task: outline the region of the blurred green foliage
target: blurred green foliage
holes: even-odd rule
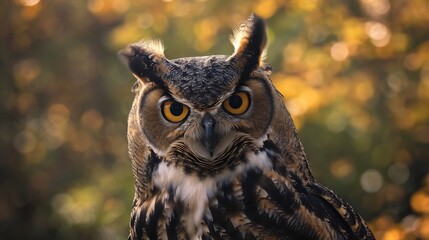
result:
[[[167,57],[174,58],[198,55],[231,54],[233,49],[228,40],[232,28],[254,11],[267,19],[270,45],[267,62],[274,67],[273,81],[286,98],[287,105],[298,127],[314,173],[321,182],[337,192],[353,205],[369,223],[378,239],[429,239],[429,2],[425,0],[366,0],[352,1],[330,0],[269,0],[247,1],[173,0],[75,0],[8,0],[0,2],[0,118],[0,239],[125,239],[133,195],[133,183],[126,145],[126,120],[133,96],[129,91],[134,79],[116,57],[116,52],[130,43],[142,39],[160,38],[164,41]]]

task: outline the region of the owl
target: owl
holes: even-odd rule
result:
[[[131,216],[129,240],[148,239],[375,239],[361,216],[345,201],[332,191],[315,180],[309,168],[306,155],[282,96],[276,89],[270,79],[271,68],[264,63],[266,47],[266,29],[264,20],[254,13],[235,30],[231,39],[235,50],[231,56],[219,55],[182,58],[170,60],[164,56],[163,48],[159,41],[143,41],[131,44],[119,52],[120,59],[126,64],[137,80],[132,89],[135,96],[128,118],[128,144],[134,178],[135,192]]]

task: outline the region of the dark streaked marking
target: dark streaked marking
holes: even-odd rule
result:
[[[153,214],[149,216],[149,219],[147,224],[146,225],[147,234],[149,239],[158,239],[158,233],[157,235],[158,229],[157,231],[158,225],[158,223],[162,214],[164,208],[164,204],[163,204],[158,200],[155,204],[155,208]]]
[[[141,240],[139,239],[143,239],[144,228],[146,217],[147,209],[141,209],[139,213],[135,213],[138,214],[138,218],[135,218],[135,224],[134,231],[136,239]]]
[[[223,228],[224,229],[226,234],[232,239],[237,240],[241,240],[243,239],[240,232],[238,231],[228,219],[224,211],[223,211],[218,207],[210,207],[210,210],[212,214],[214,224],[219,226]]]
[[[275,153],[279,153],[280,152],[279,148],[275,145],[273,141],[269,139],[268,139],[263,142],[263,148],[267,150],[270,150]]]
[[[157,169],[158,166],[161,161],[161,159],[156,155],[152,149],[150,150],[150,154],[148,158],[147,171],[147,176],[152,176],[153,172]]]
[[[247,172],[247,176],[243,179],[242,184],[244,199],[244,206],[245,204],[244,212],[247,216],[249,220],[256,224],[258,224],[273,233],[277,233],[278,234],[282,232],[284,227],[287,226],[287,222],[280,218],[281,217],[271,216],[266,212],[258,208],[258,201],[259,197],[256,193],[256,186],[260,184],[262,180],[263,181],[261,172],[257,170],[252,169]]]
[[[276,146],[272,140],[268,139],[263,142],[263,145],[261,149],[259,150],[264,151],[265,151],[273,164],[273,168],[276,169],[277,165],[278,155],[280,151],[278,147]]]
[[[333,207],[327,201],[322,198],[318,196],[309,194],[311,195],[306,195],[300,196],[301,201],[304,206],[317,217],[322,220],[329,224],[337,233],[342,233],[347,240],[353,238],[353,233],[350,227]]]
[[[170,220],[166,224],[167,238],[170,240],[177,240],[178,238],[177,225],[179,224],[181,216],[181,208],[175,208],[173,212],[173,214]]]
[[[261,177],[260,186],[263,189],[267,192],[271,200],[275,202],[284,210],[286,214],[290,215],[294,214],[299,207],[299,203],[295,199],[291,189],[288,189],[286,185],[282,186],[283,188],[280,190],[272,180],[266,176],[262,176],[264,177]]]
[[[310,190],[309,191],[316,196],[320,197],[322,199],[327,202],[340,217],[343,220],[347,227],[344,230],[347,232],[351,231],[354,238],[361,239],[375,239],[373,235],[361,217],[354,211],[350,205],[333,192],[325,187],[320,185],[316,183],[313,183],[308,186]],[[347,212],[343,215],[338,212],[337,208],[341,208]],[[358,228],[353,231],[352,226],[358,224]]]
[[[295,197],[292,190],[288,189],[286,185],[280,189],[271,179],[257,171],[251,170],[243,181],[243,190],[245,207],[244,211],[248,218],[255,224],[257,224],[264,228],[267,233],[276,234],[279,238],[284,237],[287,239],[318,239],[317,234],[311,227],[310,225],[303,222],[298,211],[300,206]],[[271,215],[262,209],[258,209],[258,201],[259,197],[256,193],[256,186],[259,186],[267,192],[270,200],[276,203],[277,206],[284,210],[284,215],[274,214],[276,215]]]
[[[245,240],[257,240],[257,239],[253,234],[249,233],[248,232],[245,236]]]
[[[203,240],[213,240],[213,237],[209,235],[205,234],[203,234],[201,238]]]
[[[256,186],[259,182],[260,179],[262,175],[261,171],[258,171],[254,169],[250,169],[247,173],[246,177],[243,179],[242,183],[242,187],[244,198],[245,210],[248,214],[249,220],[251,217],[255,217],[258,213],[257,212],[257,196],[255,190],[256,190]]]
[[[293,180],[292,183],[293,187],[297,190],[296,191],[302,194],[308,194],[308,192],[303,183],[301,178],[296,174],[291,172],[288,172],[288,174],[291,178]]]
[[[228,214],[233,214],[238,212],[241,211],[240,205],[236,199],[235,200],[232,184],[229,183],[222,186],[221,187],[218,192],[217,197],[216,195],[218,202],[219,205],[224,207],[226,212],[228,212]]]
[[[218,240],[223,240],[223,239],[220,234],[219,231],[217,231],[214,227],[214,226],[213,222],[206,219],[205,222],[206,223],[209,230],[209,232],[208,234],[210,235],[211,239]],[[204,234],[203,237],[208,238],[206,239],[210,239],[209,237]]]

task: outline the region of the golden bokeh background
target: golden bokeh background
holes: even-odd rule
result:
[[[273,81],[286,98],[287,105],[297,125],[314,173],[319,180],[347,200],[367,220],[377,239],[429,239],[429,2],[425,0],[359,0],[353,1],[331,0],[261,0],[254,1],[173,0],[8,0],[0,2],[0,151],[0,239],[125,239],[133,195],[133,183],[126,142],[126,120],[133,96],[130,90],[134,80],[126,68],[117,61],[116,52],[130,43],[143,39],[161,38],[166,47],[165,53],[168,58],[215,54],[232,54],[233,48],[228,39],[232,29],[254,12],[267,19],[269,42],[267,62],[274,67]]]

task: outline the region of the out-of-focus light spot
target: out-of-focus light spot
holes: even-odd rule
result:
[[[389,0],[360,0],[361,3],[365,11],[370,15],[375,17],[384,15],[388,13],[390,9],[390,5]]]
[[[19,62],[14,66],[13,70],[13,74],[15,81],[16,86],[19,88],[23,88],[30,84],[36,77],[38,77],[41,72],[41,68],[37,60],[33,59],[26,59]]]
[[[405,217],[401,220],[401,225],[404,229],[406,231],[411,232],[416,230],[419,224],[419,219],[416,215],[412,214],[409,215]]]
[[[330,50],[330,54],[333,59],[338,62],[346,60],[349,55],[349,50],[346,44],[342,42],[338,42],[334,44],[333,44]]]
[[[329,59],[329,55],[321,51],[319,51],[312,49],[312,50],[307,52],[304,58],[304,61],[300,63],[303,64],[306,68],[310,69],[319,68],[323,66],[327,61]]]
[[[405,58],[403,63],[406,68],[413,71],[417,70],[421,67],[422,63],[422,61],[419,55],[415,53],[409,53]]]
[[[402,52],[406,50],[409,44],[409,36],[405,34],[396,32],[394,33],[392,33],[392,38],[391,42],[392,50],[396,51],[397,52]]]
[[[328,116],[326,119],[325,123],[327,127],[331,132],[338,133],[344,131],[347,126],[347,120],[344,115],[340,112],[339,111],[335,111],[328,115]]]
[[[388,172],[387,172],[389,177],[392,181],[393,182],[397,184],[402,184],[406,182],[409,178],[409,170],[407,165],[400,163],[394,163],[389,167]]]
[[[28,21],[31,21],[38,16],[42,9],[42,4],[38,4],[39,2],[40,1],[36,1],[28,0],[30,1],[24,0],[20,3],[25,7],[23,8],[22,8],[19,15],[21,19]],[[28,4],[30,5],[25,5]]]
[[[172,2],[174,0],[161,0],[164,2]]]
[[[154,21],[153,15],[149,13],[145,13],[145,14],[140,15],[137,19],[139,27],[143,29],[147,29],[151,27],[153,25]]]
[[[300,43],[289,43],[283,50],[283,54],[285,61],[286,66],[287,66],[291,64],[299,63],[302,59],[303,56],[305,52],[305,46]]]
[[[312,87],[301,78],[297,78],[293,77],[290,78],[285,76],[277,75],[273,80],[275,83],[277,88],[285,97],[287,99],[286,104],[289,110],[293,117],[296,117],[318,109],[322,103],[321,92],[317,90]]]
[[[403,231],[398,227],[392,227],[385,232],[383,237],[382,240],[400,240],[404,239],[405,235]]]
[[[420,126],[416,128],[411,132],[413,133],[413,137],[418,141],[422,143],[428,144],[429,142],[429,126]]]
[[[190,3],[189,2],[181,1],[179,2],[177,1],[171,4],[175,5],[174,6],[175,11],[171,12],[176,16],[181,17],[185,16],[191,11],[192,7]]]
[[[354,87],[354,94],[356,98],[357,99],[361,101],[366,101],[370,99],[374,94],[374,89],[372,83],[373,82],[369,79],[362,79],[356,83]]]
[[[93,144],[93,142],[89,135],[85,132],[80,132],[76,131],[76,132],[71,131],[70,134],[69,138],[71,139],[72,143],[71,143],[73,150],[74,150],[78,152],[84,152],[91,148],[91,147]]]
[[[311,85],[315,87],[318,87],[322,85],[324,81],[324,76],[323,72],[319,69],[314,69],[307,71],[305,74],[305,80]]]
[[[422,213],[429,214],[429,195],[427,192],[421,191],[417,191],[419,192],[414,193],[411,198],[410,203],[413,210],[418,213]]]
[[[99,112],[93,109],[90,109],[83,113],[82,117],[81,118],[81,123],[82,125],[91,129],[96,130],[100,129],[103,124],[103,118],[99,113]]]
[[[333,162],[332,163],[330,167],[330,170],[333,176],[334,176],[337,178],[343,178],[348,176],[354,171],[354,167],[348,159],[340,159]]]
[[[307,30],[308,38],[314,43],[319,43],[326,39],[327,35],[327,31],[325,28],[325,27],[319,25],[315,25],[313,26],[309,26],[311,27]]]
[[[59,148],[63,144],[66,139],[66,135],[68,128],[67,124],[69,120],[69,116],[70,114],[69,110],[65,105],[56,103],[50,106],[47,113],[47,121],[50,127],[46,129],[42,136],[45,147],[52,150]]]
[[[371,131],[370,126],[371,128],[372,122],[373,122],[371,118],[367,113],[363,112],[358,112],[357,114],[350,118],[351,124],[355,129],[359,130],[359,132],[363,133]]]
[[[19,2],[22,6],[29,7],[37,5],[40,1],[41,0],[19,0]]]
[[[393,219],[389,216],[385,215],[381,215],[375,220],[374,225],[376,229],[383,229],[383,230],[388,228],[393,225]]]
[[[121,0],[117,0],[113,1],[110,1],[112,5],[112,10],[119,13],[123,13],[127,11],[129,8],[129,1]]]
[[[37,144],[37,140],[33,133],[32,133],[29,131],[24,131],[20,133],[19,133],[14,137],[13,142],[16,149],[17,150],[22,153],[28,153],[34,150]]]
[[[90,12],[97,16],[101,19],[105,21],[110,21],[115,18],[119,14],[117,13],[122,13],[129,9],[129,3],[128,1],[116,0],[112,0],[108,1],[104,0],[91,0],[87,2],[87,7]]]
[[[52,150],[54,150],[58,148],[64,143],[66,136],[66,134],[64,130],[62,129],[54,128],[50,128],[42,135],[43,143],[46,148]]]
[[[418,231],[422,238],[423,239],[429,239],[429,218],[428,216],[424,216],[426,217],[423,217]]]
[[[34,95],[35,94],[24,92],[20,94],[19,93],[16,104],[17,104],[17,108],[21,113],[25,113],[36,103],[36,99]]]
[[[311,11],[315,9],[318,5],[319,1],[317,0],[310,0],[306,1],[294,0],[296,1],[292,1],[295,6],[301,10],[307,11]]]
[[[122,215],[125,210],[125,206],[124,206],[123,202],[119,201],[116,199],[112,197],[113,198],[109,198],[106,200],[104,200],[103,209],[104,213],[105,211],[106,213],[103,219],[103,223],[114,223],[115,220]]]
[[[90,0],[89,2],[88,0],[87,6],[88,10],[89,10],[93,13],[97,13],[102,11],[105,5],[105,1],[103,0]]]
[[[360,184],[363,190],[367,192],[372,193],[379,191],[383,185],[383,178],[379,171],[372,169],[366,171],[361,175],[360,180]]]
[[[219,27],[219,23],[217,19],[213,18],[207,18],[194,25],[195,45],[195,49],[201,52],[207,51],[208,50],[213,46]]]
[[[126,142],[126,139],[123,133],[126,132],[126,126],[124,123],[120,122],[115,122],[111,121],[106,124],[105,131],[105,133],[107,141],[105,143],[105,148],[107,152],[112,153],[116,155],[118,160],[125,160],[128,158],[123,154],[127,152],[126,150],[127,148]]]
[[[141,31],[136,31],[136,23],[130,21],[125,23],[122,26],[118,27],[112,31],[111,32],[109,37],[112,44],[117,46],[118,48],[121,47],[125,46],[131,42],[140,40],[142,38],[141,34],[138,33]]]
[[[381,40],[386,37],[387,33],[388,35],[388,30],[386,26],[384,24],[377,22],[368,22],[366,25],[366,29],[368,36],[372,39],[377,40]]]
[[[408,163],[412,162],[412,156],[410,152],[406,149],[396,149],[396,151],[394,155],[394,160],[397,162]]]
[[[416,122],[416,113],[408,109],[400,109],[400,111],[394,112],[395,114],[395,123],[399,129],[409,129],[415,126]]]
[[[362,43],[366,38],[366,36],[362,22],[355,19],[345,19],[343,23],[342,22],[343,27],[341,37],[343,42],[347,43],[348,49],[349,47],[350,52],[355,52],[354,49],[358,46],[362,44]]]
[[[56,212],[71,224],[86,224],[93,223],[96,218],[96,214],[100,207],[100,194],[98,190],[94,188],[90,187],[80,187],[82,188],[72,190],[67,194],[59,194],[55,196],[52,202],[53,208],[55,212]]]
[[[169,25],[169,18],[165,15],[161,14],[157,14],[154,21],[153,28],[157,33],[162,33],[166,31]]]
[[[387,84],[392,91],[396,93],[398,93],[405,87],[406,83],[405,81],[404,81],[398,76],[394,74],[389,74],[389,76],[387,78]]]
[[[427,67],[425,67],[421,72],[421,80],[418,87],[417,92],[417,96],[422,99],[429,99],[429,68]]]
[[[273,0],[260,0],[262,1],[258,1],[258,2],[254,8],[256,13],[262,17],[267,18],[271,17],[274,14],[278,7],[277,1]]]
[[[55,104],[51,105],[48,111],[48,120],[52,125],[61,126],[65,124],[66,124],[69,119],[69,115],[70,115],[69,109],[65,106],[61,104]]]
[[[383,47],[387,45],[390,41],[391,37],[391,34],[388,28],[383,24],[379,22],[375,22],[371,21],[365,24],[365,30],[367,34],[370,38],[373,45],[377,47]]]

